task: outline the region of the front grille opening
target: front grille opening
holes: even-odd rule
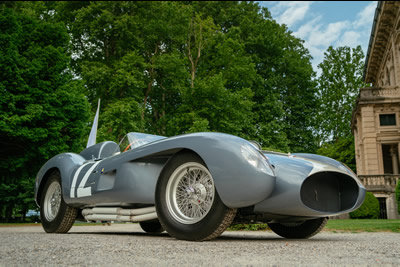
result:
[[[351,177],[344,174],[333,172],[319,172],[321,173],[316,173],[307,178],[303,183],[301,189],[301,200],[306,206],[314,210],[322,212],[338,212],[350,209],[356,204],[359,189],[355,180]]]

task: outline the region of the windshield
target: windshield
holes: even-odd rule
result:
[[[166,138],[167,137],[154,135],[134,132],[129,132],[131,133],[126,134],[121,140],[119,144],[119,148],[121,152],[121,153],[144,145],[158,140]]]

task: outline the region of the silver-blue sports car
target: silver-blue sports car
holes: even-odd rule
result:
[[[111,141],[103,142],[88,147],[79,154],[65,153],[54,156],[38,172],[35,185],[35,199],[40,208],[41,221],[45,231],[49,233],[63,233],[68,232],[75,220],[129,222],[139,222],[144,231],[152,233],[167,231],[170,235],[179,239],[197,241],[208,240],[218,237],[232,224],[241,223],[267,223],[274,232],[283,237],[290,238],[308,238],[319,232],[325,225],[328,217],[350,212],[358,208],[364,200],[365,190],[355,174],[343,164],[332,159],[312,154],[286,154],[264,151],[256,144],[235,136],[219,133],[194,133],[169,138],[141,133],[129,133],[118,143]]]

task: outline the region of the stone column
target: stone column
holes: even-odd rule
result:
[[[362,123],[361,128],[363,136],[363,151],[359,151],[364,155],[364,161],[363,165],[365,166],[363,172],[365,173],[359,173],[365,175],[375,175],[379,173],[378,153],[377,146],[376,134],[375,119],[374,109],[373,105],[368,105],[370,106],[365,106],[361,107],[361,113]]]
[[[395,195],[395,193],[389,193],[388,197],[386,201],[387,213],[387,219],[399,219],[400,217],[398,213],[397,206],[397,201]]]
[[[394,67],[395,81],[394,79],[393,85],[398,86],[400,85],[400,59],[399,61],[400,53],[400,36],[398,32],[397,35],[397,40],[394,39],[394,36],[396,36],[396,34],[393,34],[392,40],[393,54],[393,58],[394,62],[393,63]]]

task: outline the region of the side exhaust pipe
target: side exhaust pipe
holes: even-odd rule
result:
[[[97,207],[93,208],[89,208],[82,210],[82,214],[84,218],[88,221],[108,221],[131,222],[138,222],[152,220],[157,218],[157,214],[155,208],[156,207],[150,207],[138,209],[127,209],[111,207]]]

